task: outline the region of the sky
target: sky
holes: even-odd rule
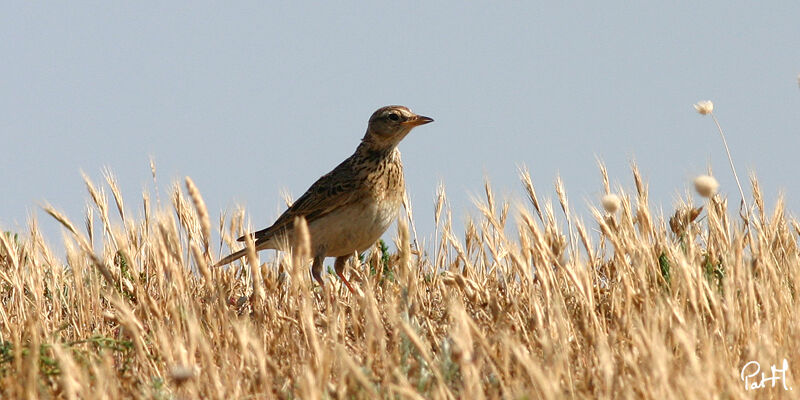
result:
[[[597,159],[607,164],[613,186],[634,192],[630,164],[636,162],[649,185],[651,205],[668,213],[686,193],[701,201],[691,188],[692,179],[711,167],[731,205],[740,198],[714,121],[695,112],[693,103],[712,99],[743,185],[751,172],[757,174],[770,211],[781,192],[793,216],[800,208],[800,186],[795,170],[800,128],[800,2],[692,2],[515,2],[285,2],[12,2],[3,4],[0,26],[0,230],[26,233],[29,218],[36,217],[50,244],[60,247],[60,225],[41,210],[48,202],[80,224],[89,197],[81,178],[81,170],[99,184],[106,167],[117,177],[129,212],[141,218],[141,191],[154,191],[149,159],[154,159],[162,201],[170,184],[191,176],[206,200],[214,226],[221,212],[244,206],[254,228],[268,227],[285,207],[281,192],[299,197],[312,182],[353,153],[375,108],[399,103],[436,121],[413,131],[400,145],[418,233],[429,242],[434,231],[433,206],[439,182],[446,188],[456,226],[477,213],[472,200],[482,196],[484,179],[489,179],[499,199],[524,200],[517,168],[528,167],[540,198],[556,200],[553,182],[560,175],[574,210],[590,223],[589,204],[597,206],[603,193]]]

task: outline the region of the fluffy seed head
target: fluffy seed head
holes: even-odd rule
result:
[[[704,101],[701,101],[695,104],[694,103],[694,107],[699,114],[706,115],[711,114],[713,111],[714,106],[712,101],[708,100]]]
[[[193,378],[195,375],[193,368],[186,366],[181,365],[177,365],[172,367],[169,374],[170,378],[177,384],[181,384]]]
[[[613,214],[620,208],[621,204],[621,200],[618,195],[612,194],[607,194],[601,198],[601,202],[603,207],[608,213]]]
[[[716,193],[719,186],[718,181],[714,177],[706,175],[702,175],[695,178],[694,183],[696,191],[702,196],[708,198],[712,196]]]

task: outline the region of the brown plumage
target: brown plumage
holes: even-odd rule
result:
[[[324,257],[336,257],[335,268],[337,274],[352,292],[352,287],[342,274],[347,261],[354,252],[362,252],[375,243],[398,215],[405,189],[402,164],[397,145],[414,127],[432,122],[433,119],[415,114],[404,106],[387,106],[379,109],[372,114],[365,134],[355,152],[331,171],[320,178],[269,227],[252,233],[256,250],[271,249],[287,250],[295,217],[304,217],[308,225],[311,241],[311,251],[313,256],[312,275],[317,282],[323,284],[321,276]],[[245,255],[246,248],[221,259],[215,266],[227,264]],[[246,240],[243,235],[238,241]]]

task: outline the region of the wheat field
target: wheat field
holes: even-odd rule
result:
[[[540,201],[527,170],[519,174],[528,199],[519,205],[495,198],[489,182],[476,206],[479,217],[466,220],[464,232],[454,232],[444,188],[437,191],[434,238],[424,246],[417,241],[412,218],[401,217],[390,244],[378,244],[346,272],[360,290],[353,295],[330,273],[324,290],[309,279],[308,238],[298,233],[293,254],[262,251],[263,265],[255,253],[225,269],[207,267],[237,243],[233,239],[246,230],[244,211],[237,211],[214,222],[192,180],[172,187],[170,201],[158,208],[144,192],[136,220],[110,172],[101,186],[85,178],[91,202],[80,224],[47,205],[44,210],[64,226],[63,257],[55,256],[33,221],[28,232],[0,234],[0,398],[165,399],[359,398],[434,399],[465,398],[555,399],[568,398],[661,399],[712,399],[793,398],[791,368],[800,365],[796,288],[800,286],[799,223],[786,215],[782,201],[767,211],[756,178],[751,179],[752,208],[740,211],[738,194],[717,193],[694,205],[689,195],[667,215],[656,214],[648,200],[648,186],[633,166],[634,193],[611,188],[605,168],[599,165],[607,198],[589,211],[590,222],[577,218],[558,179],[554,204]],[[749,361],[759,362],[762,373],[786,359],[790,367],[784,380],[767,381],[764,388],[747,388],[740,374]],[[221,240],[211,244],[212,231],[216,231]]]

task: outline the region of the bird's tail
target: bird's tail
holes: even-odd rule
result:
[[[235,252],[221,259],[215,264],[211,268],[218,267],[219,267],[230,263],[246,255],[247,251],[247,247],[243,249]]]

